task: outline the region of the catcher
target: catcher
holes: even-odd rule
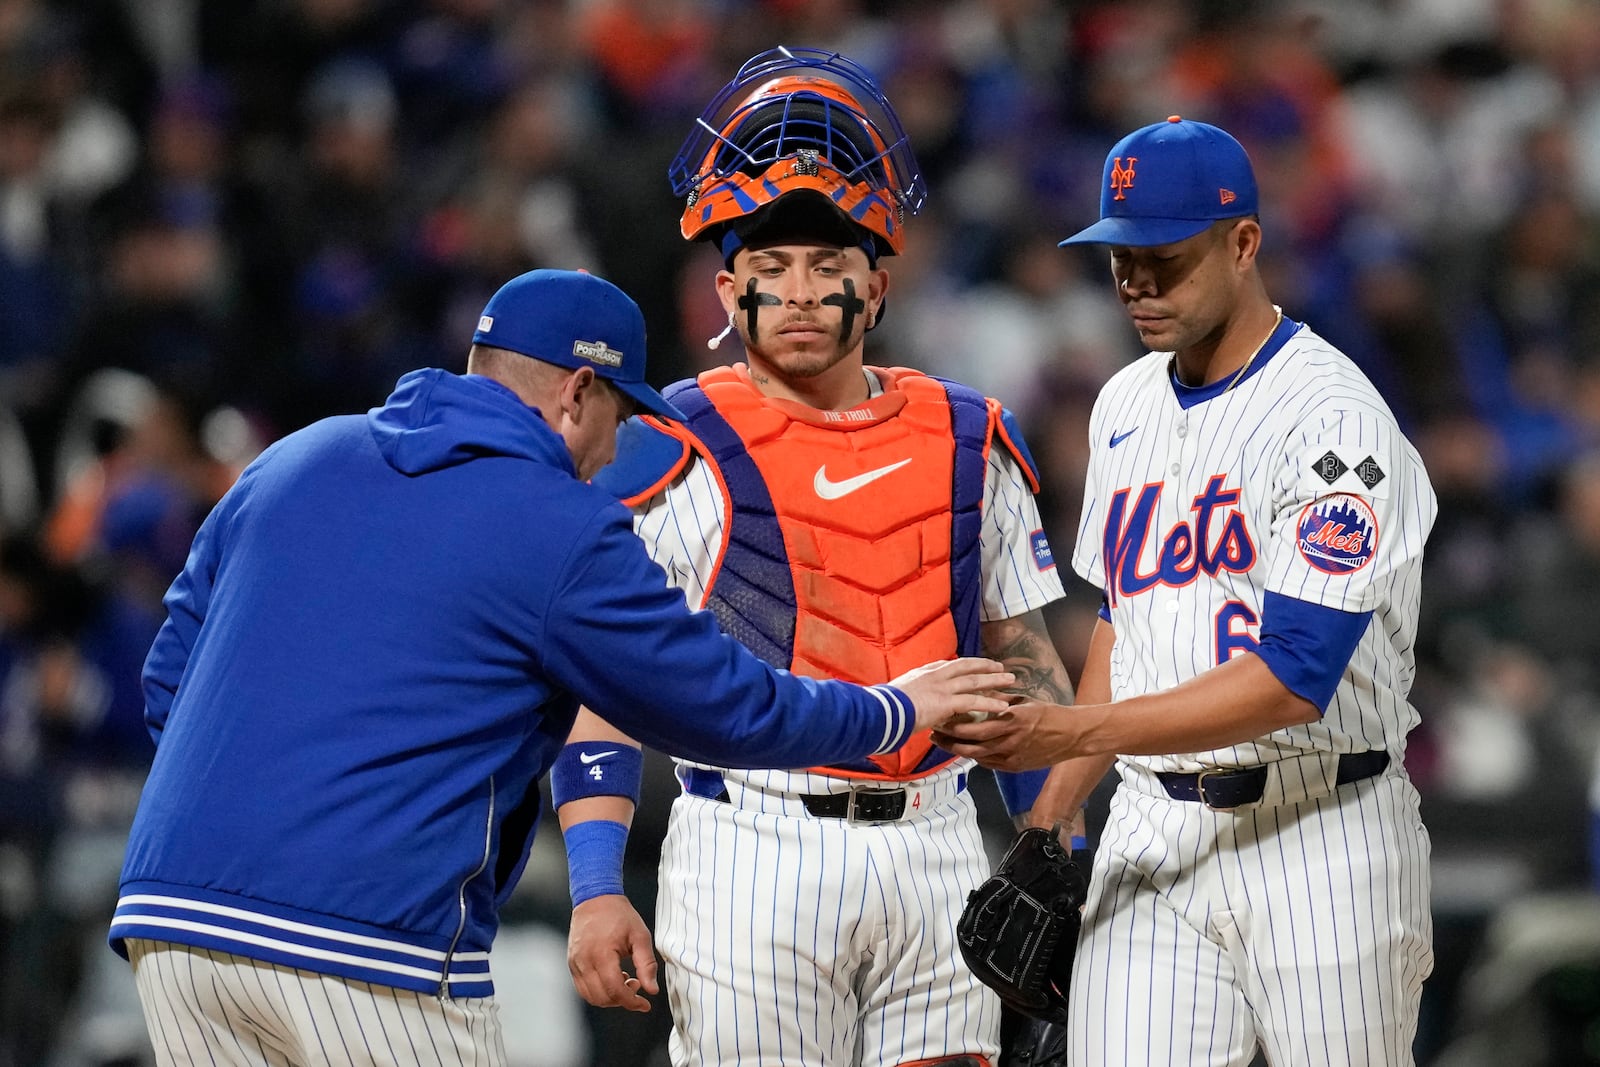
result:
[[[865,366],[866,335],[882,318],[891,275],[881,262],[898,253],[925,192],[906,134],[872,75],[840,54],[784,47],[753,58],[707,107],[671,168],[685,237],[713,243],[724,263],[712,280],[729,322],[723,336],[743,357],[670,388],[684,420],[635,419],[621,432],[617,461],[595,479],[635,508],[635,527],[669,580],[767,661],[805,675],[877,680],[905,657],[984,649],[1016,675],[1015,696],[1070,704],[1071,686],[1040,612],[1063,593],[1034,498],[1037,474],[1009,411],[971,389],[906,369]],[[594,717],[581,717],[551,779],[574,875],[569,967],[589,1003],[647,1011],[660,948],[674,1027],[670,1049],[674,1065],[783,1063],[789,1067],[995,1067],[999,1050],[1000,1002],[970,971],[957,947],[956,922],[968,894],[991,870],[967,781],[974,768],[920,736],[887,757],[804,769],[753,769],[682,761],[662,859],[654,940],[622,892],[622,851],[638,788],[638,748]],[[1063,813],[1033,810],[1041,777],[1006,775],[1001,790],[1012,815],[1049,827]]]

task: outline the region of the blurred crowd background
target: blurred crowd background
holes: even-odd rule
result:
[[[1099,384],[1139,352],[1095,250],[1058,250],[1055,241],[1094,218],[1103,154],[1125,132],[1175,112],[1230,128],[1253,154],[1263,191],[1264,264],[1274,299],[1352,356],[1378,384],[1424,456],[1441,503],[1426,562],[1410,766],[1434,841],[1438,968],[1426,991],[1417,1059],[1426,1066],[1600,1064],[1600,124],[1600,5],[1591,0],[899,0],[0,0],[0,1067],[142,1064],[148,1053],[126,966],[103,945],[125,832],[152,749],[142,726],[138,669],[197,522],[263,446],[313,419],[379,404],[401,372],[426,364],[461,370],[476,315],[499,283],[531,267],[585,268],[622,284],[645,309],[657,386],[710,365],[705,341],[724,324],[711,285],[717,257],[680,240],[666,166],[699,110],[747,57],[778,43],[836,48],[878,72],[909,131],[932,192],[892,270],[890,315],[869,341],[869,360],[950,374],[1005,400],[1019,415],[1044,475],[1045,524],[1064,560],[1076,533],[1089,408]],[[592,1013],[574,1000],[564,968],[565,868],[552,819],[494,955],[513,1058],[531,1067],[664,1063],[665,1003],[648,1016]],[[651,915],[655,856],[673,784],[656,761],[630,847],[631,891]],[[1098,595],[1068,575],[1069,598],[1049,618],[1067,664],[1080,666]],[[997,796],[986,807],[998,848],[1007,831]]]

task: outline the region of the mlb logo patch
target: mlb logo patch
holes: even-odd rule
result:
[[[482,315],[478,321],[477,330],[480,332],[487,333],[491,331],[494,321],[493,317],[486,315]]]
[[[1054,568],[1055,563],[1051,549],[1044,531],[1040,529],[1031,532],[1030,537],[1032,555],[1037,569],[1042,572]]]
[[[1347,494],[1335,494],[1314,501],[1303,509],[1297,524],[1298,548],[1301,555],[1311,566],[1325,573],[1338,576],[1350,574],[1364,567],[1374,556],[1378,540],[1378,524],[1371,506],[1362,498]]]

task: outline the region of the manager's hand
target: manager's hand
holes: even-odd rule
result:
[[[932,728],[956,716],[975,711],[993,713],[1004,711],[1009,705],[1007,696],[1000,691],[1015,684],[1015,677],[1000,662],[982,658],[967,657],[931,663],[905,673],[890,683],[912,700],[916,714],[915,723],[918,730]]]
[[[1060,761],[1084,754],[1080,747],[1086,740],[1080,735],[1087,722],[1085,717],[1073,714],[1073,709],[1054,704],[1026,702],[1013,705],[1001,712],[974,721],[958,717],[936,725],[932,738],[935,744],[957,755],[971,758],[995,770],[1017,771],[1047,768]]]
[[[621,1007],[638,1012],[650,1012],[651,1005],[644,995],[658,993],[657,968],[650,931],[627,897],[619,895],[600,895],[585,901],[573,908],[569,932],[568,961],[575,988],[585,1001],[596,1007]],[[627,974],[624,966],[631,966],[634,975]]]

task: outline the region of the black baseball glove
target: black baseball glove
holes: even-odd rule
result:
[[[1024,1015],[1008,1007],[1003,1006],[998,1067],[1067,1067],[1067,1028],[1060,1023],[1048,1022]]]
[[[997,991],[1005,1004],[1035,1019],[1064,1024],[1067,1020],[1067,989],[1087,888],[1085,876],[1051,830],[1031,827],[1018,835],[990,878],[970,893],[957,927],[958,941],[965,961],[980,980]]]

